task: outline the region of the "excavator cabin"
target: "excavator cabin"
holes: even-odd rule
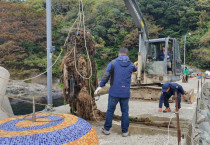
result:
[[[180,78],[181,70],[181,62],[179,50],[179,45],[177,40],[173,38],[162,38],[158,39],[155,39],[149,40],[149,45],[147,53],[146,66],[146,73],[149,75],[156,75],[167,76],[167,80],[165,81],[174,81]],[[164,49],[164,53],[163,51],[162,49]],[[160,54],[162,54],[161,56],[160,58]]]

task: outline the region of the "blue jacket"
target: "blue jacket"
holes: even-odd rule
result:
[[[125,98],[129,98],[130,96],[130,90],[131,78],[132,72],[138,71],[137,70],[137,69],[131,61],[130,61],[128,56],[122,55],[115,59],[114,64],[113,61],[108,64],[106,71],[100,83],[100,87],[103,87],[108,81],[111,75],[111,80],[110,84],[111,86],[109,90],[109,95],[114,97]]]
[[[162,92],[160,97],[159,104],[159,108],[162,108],[162,106],[164,99],[165,96],[169,96],[170,97],[175,94],[176,91],[178,95],[179,94],[183,94],[181,95],[185,94],[184,90],[182,86],[176,83],[167,82],[166,84],[165,82],[166,87],[167,85],[169,89],[170,86],[170,88],[169,92]]]
[[[161,50],[156,58],[157,60],[162,61],[164,60],[165,55],[163,51],[164,50]],[[171,59],[171,55],[169,51],[167,52],[170,59]]]

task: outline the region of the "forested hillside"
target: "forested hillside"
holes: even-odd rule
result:
[[[24,2],[18,2],[17,0],[13,0],[13,2],[6,2],[0,1],[0,58],[1,64],[13,72],[19,73],[19,75],[28,74],[32,71],[44,71],[46,68],[46,39],[45,16],[45,0],[27,0]],[[184,35],[187,35],[186,47],[187,49],[187,54],[186,58],[187,64],[195,66],[204,69],[210,69],[210,4],[209,0],[138,0],[141,9],[149,29],[149,38],[168,37],[176,37],[180,42],[180,46],[183,53],[183,45]],[[128,47],[130,51],[129,55],[132,61],[137,60],[138,40],[138,33],[131,17],[122,0],[83,0],[86,19],[86,27],[91,31],[97,50],[96,55],[97,69],[103,69],[108,62],[117,56],[118,47]],[[53,26],[53,43],[56,47],[56,51],[55,54],[58,54],[67,34],[67,30],[71,27],[77,16],[78,10],[78,0],[52,0]],[[59,63],[53,70],[54,74],[59,76]]]

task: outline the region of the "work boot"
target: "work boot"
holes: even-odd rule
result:
[[[127,137],[129,134],[129,132],[125,132],[127,133],[122,133],[123,138],[124,137]]]
[[[167,108],[163,111],[164,113],[171,112],[171,109],[170,108]]]
[[[102,133],[105,135],[109,135],[110,133],[110,131],[105,130],[107,129],[102,128]]]

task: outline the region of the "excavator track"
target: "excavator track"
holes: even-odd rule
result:
[[[159,100],[161,93],[161,87],[155,86],[131,86],[130,91],[131,92],[130,99],[134,99],[137,100],[135,99],[152,100]]]
[[[131,96],[130,94],[130,99],[135,100],[159,100],[161,93],[161,87],[157,86],[131,86],[130,88]],[[103,88],[103,89],[99,91],[98,95],[95,96],[105,95],[103,94],[108,94],[109,88],[110,86],[109,85]]]

